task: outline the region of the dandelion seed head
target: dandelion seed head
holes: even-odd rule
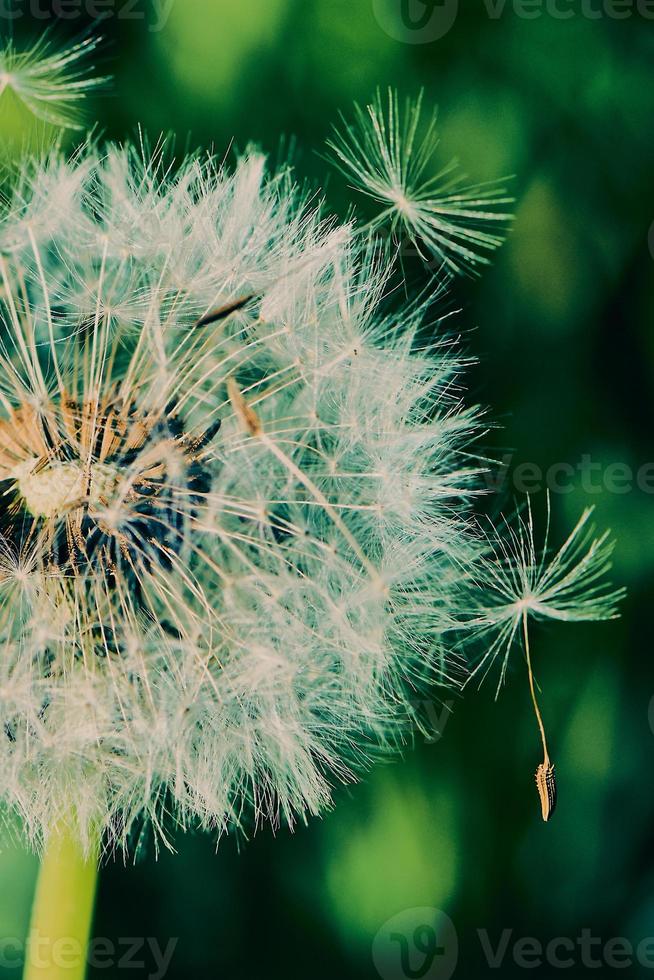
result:
[[[245,830],[266,820],[291,824],[329,806],[335,783],[351,780],[375,753],[402,743],[417,720],[417,691],[460,681],[461,663],[445,642],[465,562],[476,552],[465,517],[469,473],[457,460],[457,447],[475,436],[476,416],[452,400],[446,390],[459,368],[451,348],[420,350],[416,339],[425,310],[414,306],[390,320],[378,311],[389,271],[378,253],[369,252],[350,224],[339,226],[297,188],[288,170],[269,173],[260,154],[246,155],[232,168],[193,158],[171,169],[160,152],[89,148],[69,162],[58,156],[26,164],[0,222],[0,407],[0,633],[4,652],[0,664],[0,795],[20,812],[28,835],[36,842],[72,807],[83,839],[93,826],[124,847],[144,820],[166,842],[174,824]]]

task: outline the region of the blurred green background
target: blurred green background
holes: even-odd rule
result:
[[[252,140],[276,154],[281,134],[297,137],[299,173],[321,181],[327,167],[318,155],[340,110],[390,84],[440,106],[443,162],[457,155],[470,177],[483,180],[515,174],[516,220],[512,235],[481,280],[458,280],[453,295],[468,348],[481,360],[469,377],[473,397],[490,406],[501,427],[487,435],[488,452],[547,468],[561,461],[575,467],[585,454],[604,466],[621,461],[636,469],[653,459],[654,262],[647,236],[654,218],[654,21],[627,5],[591,4],[545,4],[537,17],[514,5],[431,3],[412,6],[389,0],[174,0],[105,3],[103,69],[116,76],[111,92],[91,103],[90,115],[111,138],[175,131],[179,146],[240,147]],[[550,742],[559,775],[560,806],[550,825],[542,825],[532,775],[541,757],[523,663],[517,658],[497,704],[492,683],[459,699],[439,741],[419,744],[398,761],[380,765],[356,787],[335,790],[335,811],[292,834],[264,829],[248,843],[190,835],[177,840],[177,855],[143,854],[134,866],[110,865],[102,873],[95,933],[116,942],[125,937],[179,938],[167,977],[361,980],[378,977],[372,941],[390,917],[425,906],[447,912],[459,937],[457,979],[496,974],[486,961],[477,930],[486,929],[493,947],[512,929],[502,977],[523,976],[511,946],[521,937],[578,939],[586,928],[597,938],[626,937],[636,944],[654,934],[653,770],[651,620],[654,561],[654,496],[640,490],[588,493],[578,474],[553,500],[555,532],[561,536],[588,503],[596,503],[598,524],[612,527],[618,540],[614,578],[630,590],[621,621],[540,630],[532,641]],[[36,865],[8,836],[0,852],[0,936],[24,936]],[[54,23],[47,0],[17,4],[26,15],[0,28],[20,40]],[[449,977],[447,956],[423,973],[418,949],[411,974],[392,955],[380,965],[382,980]],[[76,36],[92,23],[93,2],[60,6],[55,37]],[[328,188],[333,207],[346,211],[348,190],[334,174]],[[129,975],[157,975],[151,955]],[[573,976],[589,970],[577,946]],[[546,962],[535,975],[556,976],[560,970]],[[635,964],[628,976],[651,976],[651,969]],[[91,971],[92,978],[123,973],[116,969]],[[2,979],[19,973],[5,964]]]

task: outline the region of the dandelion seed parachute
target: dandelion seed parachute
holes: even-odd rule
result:
[[[92,74],[92,67],[87,64],[87,59],[98,47],[100,38],[89,37],[60,51],[54,49],[46,35],[26,51],[18,51],[9,40],[0,50],[0,99],[8,89],[13,92],[36,118],[60,128],[69,129],[79,129],[81,106],[86,96],[94,90],[107,83],[108,79]]]
[[[379,91],[375,100],[364,108],[356,104],[354,122],[348,122],[345,116],[329,144],[331,161],[351,180],[352,187],[381,205],[383,209],[369,224],[375,231],[387,225],[394,231],[403,232],[421,253],[443,265],[448,272],[472,271],[479,263],[488,263],[488,254],[501,244],[512,215],[504,209],[513,202],[499,183],[468,185],[454,160],[438,172],[434,160],[439,142],[435,114],[422,126],[422,92],[416,100],[407,99],[402,108],[397,92],[389,89],[386,106]]]
[[[607,582],[614,544],[608,531],[597,536],[591,521],[594,508],[587,508],[559,550],[551,554],[549,548],[550,510],[548,497],[548,512],[543,546],[537,547],[531,501],[527,502],[526,514],[512,523],[508,520],[489,537],[490,554],[485,555],[477,565],[475,576],[475,590],[470,602],[474,612],[468,626],[482,642],[484,651],[472,675],[480,674],[483,678],[497,661],[500,665],[498,692],[504,681],[511,652],[520,635],[520,629],[524,619],[565,621],[570,622],[607,620],[616,617],[619,604],[624,597],[624,589],[613,589]]]

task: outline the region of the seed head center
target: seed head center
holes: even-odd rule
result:
[[[44,467],[39,465],[39,460],[32,459],[21,464],[16,469],[17,486],[27,508],[34,518],[51,518],[77,506],[92,506],[98,504],[111,493],[117,482],[118,475],[113,466],[95,463],[88,468],[78,463],[54,461]]]

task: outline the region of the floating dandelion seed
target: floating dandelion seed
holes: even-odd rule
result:
[[[11,91],[28,109],[37,118],[56,127],[75,129],[81,128],[79,116],[82,104],[87,95],[106,83],[109,79],[92,75],[92,66],[88,65],[86,60],[98,47],[101,39],[90,37],[61,51],[55,51],[47,38],[42,38],[26,51],[18,51],[9,40],[0,51],[0,100],[7,89]]]
[[[354,122],[349,124],[344,117],[341,128],[335,127],[335,135],[329,143],[333,162],[352,182],[352,186],[383,206],[384,210],[371,221],[369,227],[375,230],[390,224],[393,231],[402,230],[419,250],[436,259],[451,271],[458,272],[488,261],[486,254],[501,244],[504,237],[504,228],[512,216],[502,210],[513,201],[496,182],[468,186],[455,161],[435,173],[434,156],[439,143],[435,114],[428,120],[425,130],[421,133],[422,93],[415,101],[409,99],[402,110],[396,91],[389,91],[386,109],[379,92],[373,103],[364,108],[356,105]]]
[[[549,754],[544,726],[537,698],[532,666],[528,627],[529,620],[550,619],[565,621],[607,620],[616,616],[618,603],[624,597],[624,589],[613,590],[604,583],[610,567],[613,548],[608,532],[597,538],[589,522],[594,509],[585,510],[573,531],[558,552],[550,556],[548,549],[550,513],[548,496],[548,516],[543,549],[536,548],[531,501],[527,506],[527,517],[519,519],[515,528],[509,522],[493,539],[497,553],[496,558],[481,563],[476,582],[479,591],[475,603],[481,594],[489,606],[470,624],[488,646],[472,674],[485,676],[496,662],[501,662],[497,694],[505,679],[509,658],[516,643],[522,642],[528,673],[531,697],[541,737],[544,757],[535,774],[544,820],[549,820],[556,804],[556,786],[554,770]]]

